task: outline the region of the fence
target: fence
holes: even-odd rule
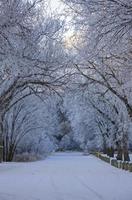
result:
[[[115,167],[120,169],[127,170],[130,172],[132,172],[132,163],[129,162],[119,161],[113,158],[110,158],[106,156],[101,154],[102,153],[96,152],[92,154],[96,155],[95,156],[108,163]]]

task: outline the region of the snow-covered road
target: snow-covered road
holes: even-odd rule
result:
[[[30,163],[14,163],[0,164],[0,200],[132,200],[132,173],[120,170],[112,167],[108,164],[92,156],[84,156],[80,153],[56,153],[43,161],[34,162]]]

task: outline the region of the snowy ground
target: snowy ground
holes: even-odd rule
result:
[[[132,200],[132,173],[117,169],[102,161],[92,156],[84,156],[80,153],[55,153],[55,154],[43,161],[34,162],[30,163],[14,163],[0,164],[0,200]]]

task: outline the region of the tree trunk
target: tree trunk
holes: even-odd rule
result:
[[[103,137],[103,153],[106,154],[107,154],[107,148],[105,139]]]
[[[124,157],[124,161],[128,161],[129,163],[130,159],[128,149],[124,149],[123,152]]]
[[[8,153],[6,160],[6,161],[11,162],[12,161],[14,156],[15,150],[14,144],[10,144],[9,150]]]
[[[0,162],[4,161],[3,160],[3,149],[2,138],[0,136]]]
[[[123,137],[123,142],[122,140],[123,144],[122,147],[123,145],[123,160],[126,161],[130,161],[129,153],[128,148],[128,138],[126,134],[124,134]]]
[[[114,157],[114,149],[111,145],[111,147],[108,147],[107,150],[107,155],[110,157]]]
[[[3,141],[2,137],[3,133],[3,126],[1,112],[0,115],[0,162],[4,161],[3,160]]]
[[[113,159],[114,155],[114,149],[111,145],[110,150],[110,157],[112,157]]]
[[[121,162],[123,158],[122,157],[122,150],[121,141],[119,141],[115,144],[117,144],[117,158],[116,156],[117,160],[121,160]]]

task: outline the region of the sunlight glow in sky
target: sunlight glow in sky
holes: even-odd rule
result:
[[[74,45],[75,39],[74,41],[75,31],[73,27],[69,25],[69,23],[72,19],[72,17],[68,16],[66,17],[67,29],[69,29],[65,32],[64,37],[64,42],[67,47],[70,48]],[[49,5],[51,12],[55,12],[56,14],[56,12],[61,15],[63,12],[65,7],[61,0],[49,0]]]
[[[52,12],[57,11],[58,13],[62,12],[63,8],[64,10],[64,6],[63,3],[59,0],[49,0],[49,4],[51,11],[54,11]]]

